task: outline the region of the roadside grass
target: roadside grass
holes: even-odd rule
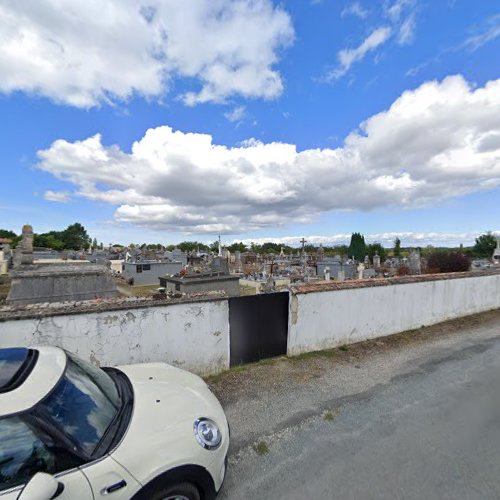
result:
[[[288,357],[286,359],[292,362],[296,362],[319,358],[334,358],[338,355],[338,351],[335,347],[334,349],[321,350],[302,353],[294,356]]]
[[[328,422],[333,422],[339,414],[340,412],[340,410],[336,409],[338,410],[328,410],[323,413],[323,419]]]
[[[436,336],[436,332],[443,334],[454,332],[457,326],[472,325],[478,324],[487,315],[498,314],[499,310],[453,320],[430,326],[423,326],[398,333],[349,344],[344,344],[336,348],[307,352],[292,356],[280,356],[261,360],[255,363],[238,365],[214,375],[205,376],[206,383],[215,385],[226,380],[230,381],[232,375],[250,371],[261,366],[270,366],[282,363],[296,364],[300,367],[302,361],[306,366],[308,361],[321,360],[332,360],[336,358],[340,361],[344,359],[359,359],[364,356],[378,353],[382,349],[398,348],[411,342],[421,342]],[[317,377],[311,376],[297,381],[308,381]],[[237,382],[236,377],[232,381]]]
[[[269,452],[269,448],[266,442],[265,441],[261,441],[253,445],[254,450],[260,455],[262,456],[268,454]]]
[[[258,362],[234,366],[217,374],[209,375],[204,377],[206,382],[210,384],[217,384],[227,376],[229,375],[243,372],[259,366],[268,366],[277,364],[280,362],[287,362],[294,363],[316,359],[324,358],[329,359],[335,358],[339,354],[338,352],[339,348],[338,348],[303,353],[293,356],[281,356],[263,359]],[[343,352],[349,349],[341,349]]]

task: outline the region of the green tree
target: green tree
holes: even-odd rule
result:
[[[186,241],[179,243],[177,246],[181,251],[186,252],[190,252],[198,250],[198,248],[201,250],[208,250],[208,246],[203,243],[196,241]]]
[[[367,254],[373,262],[373,258],[376,253],[379,255],[382,262],[386,259],[386,251],[384,247],[379,243],[378,242],[374,242],[374,243],[368,245],[367,250]]]
[[[92,247],[93,249],[97,249],[98,245],[97,240],[95,237],[92,242]]]
[[[17,237],[16,233],[10,230],[0,229],[0,238],[9,238],[13,239]]]
[[[324,247],[325,255],[328,256],[332,256],[332,257],[337,255],[344,256],[348,256],[348,246],[346,245],[334,245],[336,246],[328,247]]]
[[[261,245],[257,244],[252,242],[250,247],[252,252],[255,253],[261,253],[262,247]]]
[[[356,259],[354,260],[360,261],[364,260],[365,255],[367,250],[363,234],[357,233],[352,233],[350,244],[348,248],[348,257]]]
[[[245,252],[247,251],[247,247],[244,243],[240,242],[238,243],[234,243],[227,247],[230,252],[234,252],[238,251],[241,252]]]
[[[213,252],[218,253],[219,243],[218,239],[217,241],[216,239],[215,241],[208,245],[208,249]]]
[[[269,254],[273,253],[275,254],[279,254],[281,250],[281,245],[271,242],[266,242],[261,245],[260,253]]]
[[[481,235],[475,239],[475,244],[473,250],[474,255],[480,258],[491,258],[496,247],[496,238],[490,231],[485,234]]]
[[[87,233],[83,225],[79,223],[74,223],[66,228],[65,230],[60,233],[60,239],[64,244],[64,248],[69,249],[78,250],[83,249],[88,247],[90,243],[90,238]]]
[[[401,255],[401,240],[398,238],[396,238],[394,242],[393,255],[396,257],[400,257]]]
[[[58,232],[48,232],[50,233],[35,234],[34,236],[33,243],[34,247],[50,248],[59,251],[65,249],[65,245],[63,241],[58,238]]]

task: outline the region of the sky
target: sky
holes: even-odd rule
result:
[[[224,242],[281,242],[294,245],[303,237],[311,243],[336,244],[348,242],[352,232],[363,232],[367,241],[378,241],[389,247],[397,236],[405,246],[472,244],[476,236],[487,231],[500,232],[500,4],[492,0],[294,0],[279,2],[268,0],[86,0],[3,0],[0,4],[0,174],[0,227],[19,233],[23,224],[31,224],[36,232],[61,229],[80,221],[103,244],[153,243],[171,244],[186,240],[213,242],[220,234]]]

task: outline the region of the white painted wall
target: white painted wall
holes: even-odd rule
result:
[[[45,344],[61,346],[96,364],[105,366],[155,361],[164,361],[199,374],[217,373],[229,367],[229,306],[227,300],[184,303],[113,311],[91,312],[42,318],[0,321],[0,347]],[[324,349],[387,335],[500,307],[500,275],[485,276],[319,292],[291,295],[288,340],[288,354],[293,355],[305,352]]]
[[[35,319],[28,319],[0,322],[0,347],[27,346],[42,344],[48,344],[63,347],[85,359],[91,360],[95,364],[105,366],[156,361],[163,361],[199,374],[216,373],[229,367],[229,338],[228,301],[211,301],[191,303],[166,305],[157,307],[57,316]]]
[[[400,332],[500,307],[500,275],[485,276],[423,282],[385,286],[360,288],[292,295],[290,301],[288,355],[294,355],[305,352],[325,349]]]

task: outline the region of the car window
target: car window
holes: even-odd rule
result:
[[[55,455],[51,449],[39,438],[28,424],[19,417],[8,417],[0,420],[0,491],[15,486],[25,483],[38,471],[51,473],[56,471],[56,460]]]
[[[37,406],[37,411],[41,410],[53,424],[68,436],[89,456],[93,453],[100,440],[118,412],[120,403],[120,399],[115,385],[111,378],[104,372],[69,355],[65,373],[50,395]]]

